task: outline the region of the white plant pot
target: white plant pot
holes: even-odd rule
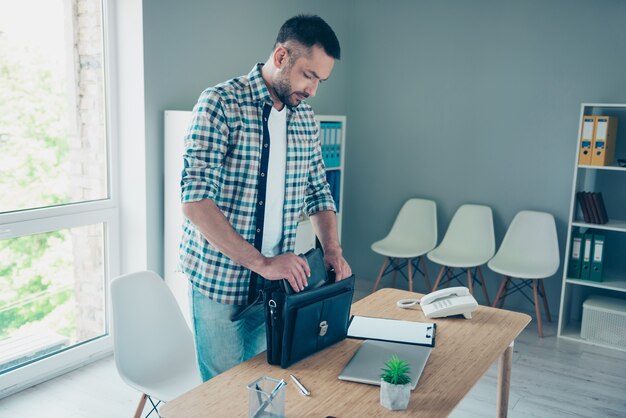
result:
[[[390,410],[402,410],[407,409],[409,403],[411,391],[411,384],[409,383],[402,385],[397,385],[391,384],[381,379],[380,398],[380,404],[384,407]]]

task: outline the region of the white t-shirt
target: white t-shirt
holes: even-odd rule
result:
[[[283,236],[283,212],[285,189],[286,151],[287,130],[286,119],[287,112],[285,106],[279,111],[272,107],[268,122],[268,127],[270,138],[270,147],[267,180],[265,207],[263,240],[261,252],[264,256],[269,257],[279,255],[281,243]]]

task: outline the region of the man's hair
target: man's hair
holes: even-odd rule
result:
[[[332,28],[320,17],[316,15],[309,15],[301,14],[288,19],[282,26],[279,31],[274,47],[288,41],[295,41],[308,48],[317,45],[321,46],[328,55],[333,58],[339,60],[341,53],[339,42]]]

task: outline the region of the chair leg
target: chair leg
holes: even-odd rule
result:
[[[508,277],[508,280],[507,280],[505,285],[504,292],[500,299],[499,308],[502,308],[508,293],[508,289],[512,279],[511,277]]]
[[[486,300],[487,306],[489,306],[491,305],[487,291],[486,286],[486,285],[482,271],[480,267],[477,267],[477,270],[478,274],[481,284],[483,293]]]
[[[492,305],[492,307],[497,307],[497,305],[502,295],[505,290],[505,287],[508,282],[509,278],[508,276],[504,276],[502,280],[497,293],[494,301]]]
[[[445,273],[446,267],[444,266],[442,266],[436,279],[434,286],[432,287],[432,291],[433,291],[437,290],[444,273]]]
[[[472,296],[474,295],[473,284],[473,279],[470,268],[467,269],[468,283],[468,287],[469,291]]]
[[[426,267],[425,261],[423,256],[420,256],[418,259],[421,265],[424,276],[424,279],[427,287],[427,291],[431,293],[432,288],[430,282],[428,274]]]
[[[372,293],[376,291],[377,290],[381,280],[383,274],[387,264],[389,258],[387,257],[385,257],[382,266],[378,275],[376,279]]]
[[[412,259],[408,257],[407,262],[408,273],[409,291],[412,292],[413,292],[413,278]]]
[[[547,318],[548,321],[551,322],[551,317],[547,300],[547,298],[543,284],[543,280],[538,280],[541,294],[543,301],[543,303]]]
[[[535,278],[533,281],[533,290],[535,307],[536,319],[537,317],[538,331],[539,337],[541,338],[543,337],[542,326],[540,309],[538,295],[538,290],[537,281]]]
[[[393,288],[396,288],[396,281],[398,268],[398,264],[396,264],[392,272],[392,279],[391,284]],[[394,259],[392,258],[390,258],[390,263],[392,264],[394,263]],[[399,263],[399,262],[396,258],[396,263]]]
[[[448,268],[447,271],[447,279],[446,283],[445,281],[446,287],[450,287],[450,283],[451,284],[454,277],[454,275],[452,269],[453,268]]]
[[[146,394],[142,394],[139,402],[136,409],[134,416],[134,418],[140,418],[144,408],[147,399],[147,395]]]

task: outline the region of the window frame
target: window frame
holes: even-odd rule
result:
[[[120,102],[118,73],[114,70],[119,66],[119,57],[115,49],[117,45],[116,0],[101,0],[103,37],[102,41],[103,55],[104,110],[106,135],[108,198],[54,206],[16,211],[0,214],[0,239],[11,238],[94,224],[104,224],[103,244],[105,331],[103,335],[77,344],[29,363],[0,375],[0,398],[1,398],[99,359],[111,354],[113,347],[111,323],[110,317],[111,307],[109,292],[111,279],[119,275],[121,271],[121,246],[123,242],[121,235],[120,194],[120,154],[119,150],[120,118],[121,110],[114,112]]]

